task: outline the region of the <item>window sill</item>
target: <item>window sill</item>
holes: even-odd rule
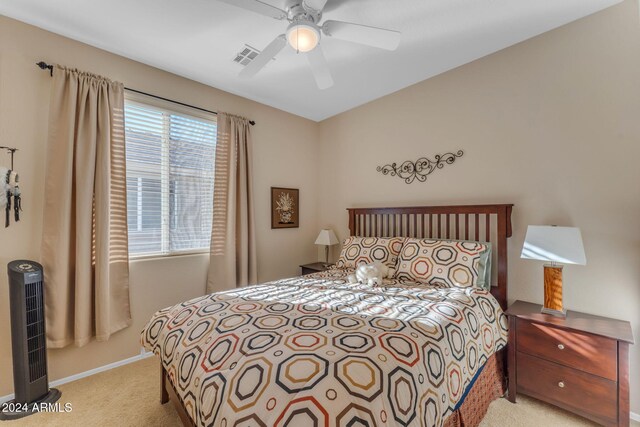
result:
[[[157,254],[139,255],[129,256],[129,262],[165,259],[170,258],[183,257],[199,255],[209,255],[208,249],[203,251],[189,251],[176,253],[166,254]]]

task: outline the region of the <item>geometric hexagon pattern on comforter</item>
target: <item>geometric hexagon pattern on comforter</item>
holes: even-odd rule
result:
[[[457,407],[475,375],[492,354],[506,345],[508,322],[498,303],[489,292],[478,288],[436,288],[420,284],[388,280],[380,287],[349,283],[345,278],[350,270],[332,270],[325,272],[215,293],[161,310],[154,315],[142,332],[143,346],[158,355],[189,415],[198,426],[276,426],[280,427],[327,426],[440,426]]]

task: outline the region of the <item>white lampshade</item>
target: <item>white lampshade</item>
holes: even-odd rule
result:
[[[565,264],[571,264],[586,265],[586,259],[580,229],[573,227],[545,226],[528,226],[527,233],[520,258],[555,262]]]
[[[315,242],[316,245],[324,245],[329,246],[334,245],[339,243],[339,241],[332,229],[322,229],[319,234]]]

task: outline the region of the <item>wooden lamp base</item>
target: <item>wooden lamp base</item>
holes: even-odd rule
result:
[[[546,264],[544,267],[544,305],[541,312],[559,317],[566,317],[566,311],[563,306],[562,279],[562,272],[563,266]]]

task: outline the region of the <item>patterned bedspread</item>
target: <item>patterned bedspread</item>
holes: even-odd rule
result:
[[[326,272],[217,293],[189,301],[157,312],[142,332],[142,344],[159,356],[190,416],[198,426],[383,426],[439,426],[460,403],[474,376],[492,354],[506,345],[507,321],[497,301],[486,291],[475,288],[434,288],[390,281],[379,287],[347,283],[345,271],[334,270]]]

